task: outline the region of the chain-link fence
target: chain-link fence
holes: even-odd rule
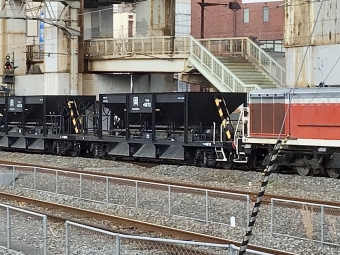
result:
[[[249,206],[250,200],[248,195],[214,191],[206,189],[201,189],[133,180],[72,172],[44,168],[16,166],[3,166],[0,168],[5,168],[9,171],[19,173],[19,180],[12,183],[15,187],[55,193],[91,201],[106,203],[132,208],[158,211],[162,213],[189,218],[208,223],[213,223],[244,227],[249,221]],[[22,179],[26,181],[19,181]]]
[[[23,252],[26,254],[47,255],[47,217],[44,215],[25,210],[2,204],[0,204],[0,246],[9,249]],[[23,221],[30,222],[30,228],[23,228]]]
[[[277,199],[271,199],[271,233],[274,235],[278,235],[290,237],[298,239],[315,241],[324,244],[328,244],[340,246],[340,207],[336,207],[317,204]]]
[[[68,221],[66,223],[66,255],[85,254],[118,255],[169,255],[173,254],[180,255],[228,255],[237,255],[240,248],[233,245],[208,243],[185,241],[170,239],[128,235],[121,234],[110,232],[84,225]],[[252,250],[247,250],[247,255],[270,255],[270,254]]]

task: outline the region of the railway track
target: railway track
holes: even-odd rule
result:
[[[45,210],[33,210],[36,212],[44,214],[51,220],[61,222],[68,220],[67,217],[57,216],[53,213],[46,213],[46,210],[51,211],[59,211],[74,215],[81,216],[88,219],[100,220],[113,223],[113,224],[129,228],[133,228],[142,231],[154,233],[158,235],[171,237],[184,240],[189,240],[209,243],[226,244],[231,244],[239,247],[242,243],[231,240],[197,233],[164,226],[144,222],[126,218],[116,216],[88,210],[73,207],[65,205],[48,202],[25,197],[2,192],[0,192],[0,199],[7,201],[13,201],[34,206],[38,208],[42,208]],[[291,255],[294,253],[291,253],[274,249],[262,247],[254,245],[249,245],[248,248],[249,249],[276,255]],[[117,230],[95,226],[92,226],[109,231],[117,232]],[[84,224],[82,221],[77,221],[77,223]],[[197,254],[210,254],[208,253],[194,253]],[[88,225],[90,224],[84,223]]]
[[[140,178],[136,176],[132,177],[107,173],[94,172],[88,171],[71,169],[67,168],[52,167],[41,165],[27,164],[10,162],[6,161],[0,161],[0,164],[6,165],[23,166],[41,168],[64,171],[65,172],[64,176],[68,174],[74,177],[74,173],[87,175],[89,179],[95,179],[96,177],[95,176],[103,177],[110,177],[120,179],[124,179],[120,181],[114,181],[118,184],[131,185],[131,182],[127,182],[130,180],[135,181],[145,182],[141,186],[147,187],[149,186],[155,189],[162,189],[162,187],[157,185],[164,185],[165,190],[165,185],[169,185],[177,187],[177,190],[181,192],[185,192],[184,188],[191,188],[196,189],[205,190],[228,193],[233,193],[245,195],[248,195],[251,201],[255,201],[259,193],[240,190],[230,189],[215,187],[198,185],[186,183],[181,183],[166,181],[152,179]],[[331,206],[340,207],[340,202],[327,201],[295,197],[270,194],[266,193],[263,198],[262,203],[267,205],[271,203],[271,199],[289,200],[304,203],[318,204],[326,206]],[[20,168],[21,171],[31,171],[24,168]],[[195,193],[192,189],[189,193]],[[89,175],[96,175],[91,178]],[[213,196],[219,196],[217,193]],[[171,191],[175,192],[176,188]],[[227,195],[223,195],[224,197]]]

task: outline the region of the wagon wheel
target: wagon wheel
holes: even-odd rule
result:
[[[332,168],[327,168],[326,171],[329,177],[337,179],[340,177],[340,174],[336,172],[336,169]]]
[[[295,168],[299,175],[303,176],[307,176],[311,174],[311,169],[308,165],[304,165],[304,163],[305,163],[303,158],[299,158],[301,159],[297,159],[296,162],[299,166],[296,166]]]
[[[302,166],[304,167],[298,166],[300,167],[296,167],[296,171],[297,171],[299,175],[303,176],[307,176],[310,175],[310,171],[309,167]]]
[[[73,149],[74,150],[70,151],[70,155],[73,157],[77,157],[80,156],[81,150],[80,144],[75,144],[73,145]]]

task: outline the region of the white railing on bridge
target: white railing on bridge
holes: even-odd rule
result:
[[[195,68],[213,84],[219,91],[226,92],[245,92],[249,93],[251,90],[260,89],[262,88],[256,84],[252,85],[247,85],[242,81],[231,71],[212,53],[197,40],[194,37],[190,36],[190,53],[189,60]]]
[[[216,56],[223,56],[242,55],[246,57],[261,69],[277,84],[282,87],[286,86],[285,83],[285,75],[286,77],[285,69],[271,56],[252,40],[247,37],[234,37],[232,38],[222,38],[200,39],[199,40],[208,50],[210,52]]]
[[[145,56],[166,55],[183,55],[187,56],[189,53],[189,38],[186,36],[180,37],[176,36],[176,37],[165,36],[163,37],[127,38],[116,38],[94,39],[90,41],[85,41],[85,57],[92,58],[100,57],[115,58],[133,56],[141,55]]]

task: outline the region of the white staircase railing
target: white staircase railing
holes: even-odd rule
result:
[[[286,75],[285,70],[277,61],[265,51],[259,47],[256,43],[247,37],[235,37],[231,38],[222,38],[202,39],[198,39],[208,50],[216,56],[222,56],[235,55],[239,54],[245,56],[254,63],[260,68],[277,84],[282,87],[286,87],[285,79]]]
[[[208,80],[213,84],[216,89],[222,92],[245,92],[249,93],[251,90],[260,89],[262,88],[256,84],[252,85],[246,84],[243,82],[231,71],[213,54],[197,40],[194,37],[190,36],[190,49],[189,62]]]

